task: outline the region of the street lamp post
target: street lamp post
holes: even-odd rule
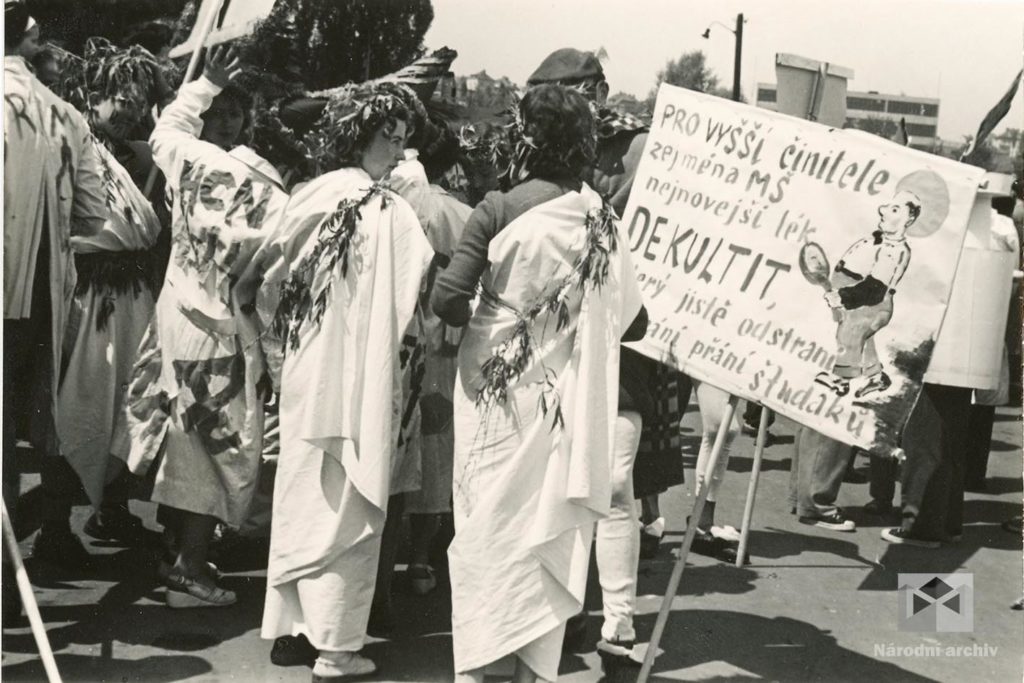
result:
[[[703,33],[702,37],[706,39],[710,38],[710,33],[711,25],[717,24],[733,33],[735,38],[734,73],[732,99],[737,102],[741,101],[741,92],[740,88],[743,30],[744,18],[742,13],[737,14],[735,30],[715,20]]]
[[[743,34],[743,14],[739,13],[736,20],[735,39],[734,73],[733,86],[733,100],[737,102],[741,101],[740,83],[741,75],[741,62]]]

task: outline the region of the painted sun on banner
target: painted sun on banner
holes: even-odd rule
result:
[[[623,219],[652,323],[638,350],[739,396],[753,400],[836,439],[881,453],[893,449],[918,394],[944,314],[982,170],[902,147],[866,134],[836,129],[671,86],[660,87],[650,133]]]

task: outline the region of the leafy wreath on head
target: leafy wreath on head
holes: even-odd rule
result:
[[[376,197],[380,197],[383,209],[390,203],[390,190],[385,182],[378,181],[373,183],[365,195],[358,199],[342,199],[332,213],[323,220],[317,229],[317,242],[311,251],[299,261],[281,287],[280,301],[274,323],[274,332],[285,341],[287,350],[299,349],[303,324],[321,325],[330,300],[335,277],[329,277],[320,292],[313,296],[313,285],[318,272],[332,273],[339,264],[342,278],[347,277],[352,242],[361,217],[361,209]],[[406,106],[393,83],[386,86],[380,83],[369,85],[350,85],[334,91],[317,122],[302,142],[316,167],[322,171],[355,165],[357,152],[362,149],[370,138],[393,114]]]
[[[156,102],[158,74],[163,73],[167,82],[175,82],[180,77],[173,63],[160,61],[146,49],[138,45],[120,49],[103,37],[92,37],[87,40],[82,57],[52,45],[46,47],[59,59],[61,77],[54,87],[56,93],[74,107],[88,116],[91,108],[91,98],[108,99],[123,99],[135,107],[145,110]]]

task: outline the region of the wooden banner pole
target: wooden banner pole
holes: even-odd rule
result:
[[[748,540],[754,505],[764,451],[766,444],[771,412],[767,407],[762,406],[758,431],[756,439],[752,467],[746,500],[742,520],[740,538],[735,566],[741,568],[744,564],[747,552]]]
[[[711,486],[705,486],[703,491],[698,494],[690,517],[691,523],[687,525],[686,533],[671,575],[637,681],[641,683],[646,683],[651,671],[671,608],[672,602],[677,592],[688,554],[692,545],[709,491]],[[707,480],[710,480],[726,440],[738,400],[736,396],[730,395],[726,404],[721,424],[706,465]]]
[[[190,58],[182,84],[186,84],[192,80],[197,69],[201,52],[213,28],[217,16],[224,0],[213,0],[208,13],[204,18],[199,38]],[[143,195],[148,199],[153,189],[159,169],[154,162],[144,187]]]
[[[36,642],[47,677],[50,683],[60,683],[61,679],[39,610],[19,550],[16,536],[12,526],[5,502],[0,497],[0,505],[2,505],[2,518],[3,536],[10,560],[14,567],[18,590]]]

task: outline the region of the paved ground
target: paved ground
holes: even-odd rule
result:
[[[1006,408],[998,411],[989,470],[989,494],[967,494],[965,532],[961,543],[930,551],[886,544],[878,535],[885,521],[864,516],[859,508],[867,501],[867,484],[845,484],[839,500],[860,526],[854,534],[840,534],[798,524],[785,501],[792,447],[792,427],[783,421],[773,428],[782,438],[767,451],[751,540],[752,564],[740,570],[697,555],[687,567],[663,640],[654,680],[894,681],[1023,680],[1024,612],[1010,611],[1009,605],[1022,595],[1021,539],[1000,529],[1000,522],[1021,511],[1021,410]],[[90,574],[68,572],[28,562],[64,680],[115,681],[309,681],[308,668],[276,668],[268,662],[269,644],[258,638],[264,583],[259,557],[236,556],[222,567],[231,571],[224,584],[238,592],[241,603],[225,610],[171,611],[163,606],[163,595],[147,552],[89,545],[99,560]],[[371,642],[366,651],[383,665],[379,681],[451,681],[448,587],[424,599],[405,594],[400,575],[395,586],[401,619],[393,639]],[[898,572],[973,572],[975,591],[975,629],[970,633],[919,634],[896,630]],[[650,634],[692,499],[687,485],[671,491],[662,498],[670,529],[657,560],[642,563],[637,627],[643,640]],[[6,680],[42,680],[43,674],[30,633],[24,623],[4,626],[1,676]],[[583,652],[562,657],[561,680],[577,683],[602,679],[594,647],[600,627],[600,598],[593,589],[588,599],[588,640]],[[738,525],[751,463],[752,439],[739,438],[719,506],[719,521]],[[876,647],[921,645],[996,647],[995,656],[876,656]],[[696,414],[687,415],[689,467],[700,435]],[[24,476],[24,505],[31,505],[34,476]],[[138,504],[134,508],[152,524],[152,505]],[[88,510],[78,507],[73,528],[80,529]],[[23,531],[23,552],[28,552],[31,529]]]

